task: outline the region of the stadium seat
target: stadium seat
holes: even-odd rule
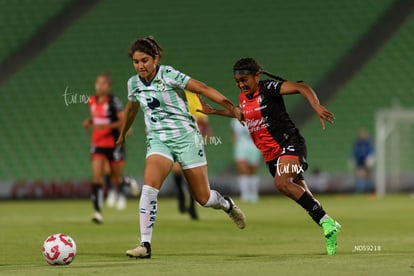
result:
[[[15,1],[2,1],[0,4],[0,23],[2,26],[2,42],[0,45],[0,63],[6,59],[11,53],[27,41],[42,25],[47,23],[49,19],[53,18],[58,13],[71,1],[69,0],[56,1],[50,0],[46,0],[39,2],[27,0],[17,0]]]
[[[335,113],[336,119],[334,126],[328,125],[324,132],[319,129],[317,118],[313,118],[304,128],[303,132],[308,141],[309,157],[310,162],[327,171],[345,172],[347,168],[346,163],[351,151],[352,145],[359,128],[363,127],[368,129],[373,139],[375,134],[375,114],[379,109],[390,108],[396,103],[406,108],[414,105],[414,94],[411,87],[414,64],[410,61],[414,60],[414,53],[409,49],[414,43],[412,32],[414,28],[414,16],[411,16],[399,31],[398,30],[369,63],[360,70],[355,78],[342,88],[339,94],[327,104],[328,109]],[[404,165],[412,168],[414,163],[411,157]]]
[[[135,73],[126,54],[130,43],[135,37],[153,34],[165,49],[164,63],[172,65],[186,73],[217,88],[233,100],[237,102],[237,91],[232,78],[232,64],[239,58],[245,56],[255,56],[266,69],[292,80],[302,79],[314,85],[335,63],[369,28],[379,15],[385,11],[392,1],[388,0],[313,1],[301,0],[295,2],[267,0],[255,5],[242,5],[236,0],[197,2],[186,0],[179,5],[173,5],[167,0],[157,1],[157,8],[143,10],[140,2],[131,0],[122,3],[107,0],[99,2],[86,16],[81,18],[55,42],[0,88],[0,124],[5,132],[0,138],[0,150],[4,166],[0,167],[0,179],[84,179],[90,177],[89,156],[89,134],[81,126],[82,120],[88,116],[88,107],[81,103],[66,106],[63,95],[67,87],[69,93],[80,95],[92,95],[94,78],[100,72],[107,71],[113,73],[114,93],[126,103],[126,80]],[[0,53],[9,53],[35,31],[35,26],[40,26],[60,10],[69,1],[47,1],[44,9],[27,0],[14,2],[31,8],[26,11],[15,4],[6,12],[3,8],[1,13],[12,14],[12,10],[19,11],[19,16],[26,16],[28,25],[11,27],[7,33],[8,44],[7,49],[0,49]],[[210,171],[213,175],[224,171],[232,162],[232,148],[230,143],[229,120],[213,116],[210,120],[215,135],[220,137],[223,145],[206,145]],[[134,126],[134,132],[127,142],[127,172],[137,175],[142,173],[145,148],[142,113]],[[293,96],[288,99],[288,107],[294,106],[301,97]],[[318,135],[312,134],[310,140]],[[338,115],[338,125],[341,119]]]

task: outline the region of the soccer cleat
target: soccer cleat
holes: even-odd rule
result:
[[[95,212],[92,218],[92,222],[96,223],[97,224],[102,224],[103,222],[103,218],[101,213],[99,212]]]
[[[116,206],[117,210],[122,210],[126,209],[127,202],[126,199],[125,195],[120,195],[119,194],[118,199],[116,203]]]
[[[243,229],[246,227],[246,218],[244,214],[241,210],[234,202],[230,197],[224,197],[224,199],[228,201],[230,205],[230,207],[226,212],[236,225],[238,228]]]
[[[336,253],[337,247],[337,243],[336,239],[341,227],[341,225],[333,219],[331,218],[326,218],[320,222],[321,227],[322,226],[324,233],[326,243],[326,247],[327,255],[335,255]]]
[[[112,190],[109,190],[106,201],[106,204],[108,208],[113,208],[115,205],[117,198],[117,191],[116,193],[115,189],[110,189]]]
[[[142,243],[138,245],[138,247],[126,251],[126,255],[132,258],[134,257],[138,259],[139,258],[143,259],[150,258],[151,258],[151,244],[148,242],[142,242]]]

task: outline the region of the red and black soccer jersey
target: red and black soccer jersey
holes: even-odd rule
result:
[[[90,97],[89,101],[90,115],[94,125],[98,125],[109,124],[118,121],[117,113],[123,110],[122,104],[119,99],[115,96],[110,94],[102,102],[98,102],[96,95]],[[92,137],[91,141],[93,147],[106,148],[114,148],[119,135],[119,129],[103,128],[105,129],[94,129],[92,133]]]
[[[282,82],[271,80],[259,81],[259,88],[249,99],[244,93],[240,92],[239,100],[241,108],[243,112],[246,124],[254,143],[262,153],[266,162],[274,160],[282,154],[284,143],[291,135],[297,131],[296,127],[287,114],[283,98],[280,93],[280,89]]]

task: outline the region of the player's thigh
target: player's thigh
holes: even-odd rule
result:
[[[201,205],[205,205],[209,199],[210,195],[210,188],[209,184],[208,175],[207,165],[203,165],[198,167],[188,169],[184,169],[183,172],[193,196],[195,200],[201,204]]]
[[[302,186],[296,184],[294,181],[298,176],[300,174],[303,172],[303,168],[298,158],[281,156],[276,164],[276,168],[275,179],[274,178],[276,188],[280,191],[292,198],[296,200],[302,195],[305,190]]]
[[[244,175],[250,174],[250,169],[249,165],[247,161],[243,159],[236,161],[239,174]]]
[[[156,189],[160,189],[165,179],[168,175],[171,170],[173,164],[172,160],[164,156],[157,154],[152,154],[146,158],[144,172],[144,185],[148,185]]]
[[[110,175],[111,173],[111,166],[109,160],[105,160],[104,168],[104,172],[105,174]]]
[[[91,165],[93,176],[93,181],[96,182],[100,183],[103,182],[103,178],[105,162],[107,162],[107,160],[103,157],[98,157],[96,156],[91,159]]]
[[[255,175],[257,173],[258,167],[258,166],[250,164],[249,163],[248,172],[249,170],[249,175]]]
[[[173,173],[176,174],[181,174],[182,172],[180,164],[177,162],[176,161],[173,165]]]
[[[117,161],[119,162],[112,161],[110,164],[110,170],[111,180],[114,185],[119,185],[122,183],[123,171],[124,165],[124,161]]]

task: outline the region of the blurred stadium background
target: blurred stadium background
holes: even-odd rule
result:
[[[251,2],[230,0],[192,1],[188,0],[176,1],[159,0],[151,4],[140,1],[0,0],[0,24],[1,28],[0,67],[0,196],[17,198],[51,196],[79,196],[88,194],[90,173],[89,154],[90,133],[82,129],[82,120],[88,116],[88,108],[81,100],[81,95],[92,95],[94,79],[99,72],[111,72],[114,80],[113,92],[126,103],[126,81],[134,72],[126,52],[133,38],[153,34],[167,51],[163,63],[172,65],[178,69],[217,88],[236,102],[238,92],[233,82],[231,68],[235,60],[243,56],[252,56],[258,59],[266,69],[293,80],[304,80],[318,91],[323,104],[335,113],[337,121],[322,131],[316,118],[299,95],[286,98],[290,113],[307,140],[310,171],[318,167],[329,176],[332,191],[352,191],[353,175],[347,164],[353,141],[359,128],[365,127],[375,140],[375,118],[378,110],[389,109],[411,110],[414,102],[412,86],[414,69],[414,28],[413,1],[382,0],[314,1],[300,0],[292,1],[266,0]],[[211,122],[215,137],[220,137],[221,145],[206,145],[212,184],[230,193],[237,190],[228,122],[225,118],[211,117]],[[389,145],[386,152],[395,152],[398,146],[399,182],[394,185],[387,179],[387,191],[410,190],[413,185],[413,159],[414,123],[405,123],[398,141]],[[134,132],[127,142],[126,173],[141,180],[145,153],[144,128],[141,114],[134,126]],[[261,188],[263,192],[275,192],[263,164]],[[173,190],[166,186],[163,191],[166,195]],[[394,161],[388,157],[386,168]]]

